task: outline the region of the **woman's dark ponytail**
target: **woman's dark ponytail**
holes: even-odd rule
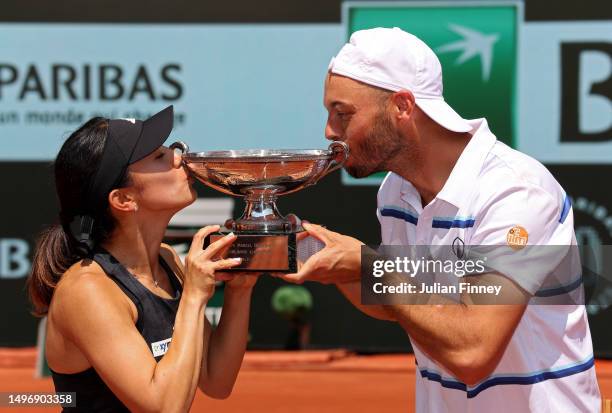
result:
[[[91,254],[92,246],[106,239],[112,232],[116,223],[109,211],[108,204],[97,205],[95,210],[88,210],[85,202],[91,185],[101,161],[107,134],[108,119],[98,117],[90,120],[69,136],[62,146],[54,163],[56,189],[60,204],[59,223],[48,228],[39,235],[34,254],[31,273],[27,282],[28,289],[35,315],[41,316],[47,313],[55,288],[61,277],[71,266]],[[91,223],[91,241],[86,244],[76,239],[74,228],[83,222]],[[118,187],[125,186],[128,182],[127,174],[119,182]]]
[[[62,274],[79,259],[73,252],[71,248],[69,236],[60,224],[56,224],[46,229],[41,233],[37,242],[34,254],[31,273],[27,282],[30,299],[34,307],[34,314],[40,316],[46,314],[55,288]]]

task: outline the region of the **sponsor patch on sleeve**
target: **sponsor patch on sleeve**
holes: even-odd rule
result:
[[[507,243],[511,248],[515,250],[519,250],[523,248],[527,245],[528,239],[528,233],[526,229],[518,225],[516,225],[510,229],[507,235]]]

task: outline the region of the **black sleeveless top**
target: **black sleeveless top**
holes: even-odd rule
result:
[[[168,349],[173,332],[175,319],[182,291],[182,286],[164,259],[160,255],[160,263],[167,273],[174,292],[174,299],[165,299],[154,294],[141,284],[125,267],[106,251],[99,250],[93,255],[93,260],[99,264],[105,272],[123,291],[134,303],[138,312],[136,327],[145,340],[156,361],[160,360]],[[102,380],[93,367],[75,374],[58,373],[51,371],[56,392],[76,392],[76,407],[64,407],[62,412],[112,413],[129,411]]]

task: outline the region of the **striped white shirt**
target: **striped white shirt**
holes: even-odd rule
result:
[[[570,200],[558,183],[543,165],[528,156],[510,148],[495,138],[484,119],[471,120],[473,136],[461,155],[443,188],[429,204],[422,208],[420,195],[410,183],[394,173],[388,174],[379,189],[377,214],[381,225],[382,243],[386,245],[451,245],[458,236],[466,245],[506,245],[510,242],[524,242],[528,245],[576,245]],[[416,412],[540,412],[599,412],[600,396],[595,373],[592,344],[586,312],[584,305],[528,305],[499,363],[492,374],[471,387],[461,382],[412,342],[417,362]],[[558,290],[582,289],[580,278],[564,285],[550,285],[545,274],[555,269],[549,268],[541,274],[514,269],[497,269],[530,293],[543,297],[554,296]]]

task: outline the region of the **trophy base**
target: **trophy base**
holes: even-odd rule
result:
[[[282,233],[242,233],[236,232],[237,238],[224,255],[226,257],[236,258],[238,257],[242,258],[241,264],[235,267],[228,269],[222,271],[226,272],[267,272],[292,273],[297,272],[297,260],[298,256],[296,236],[296,232]],[[231,231],[223,230],[207,237],[204,244],[204,248],[228,234]]]

